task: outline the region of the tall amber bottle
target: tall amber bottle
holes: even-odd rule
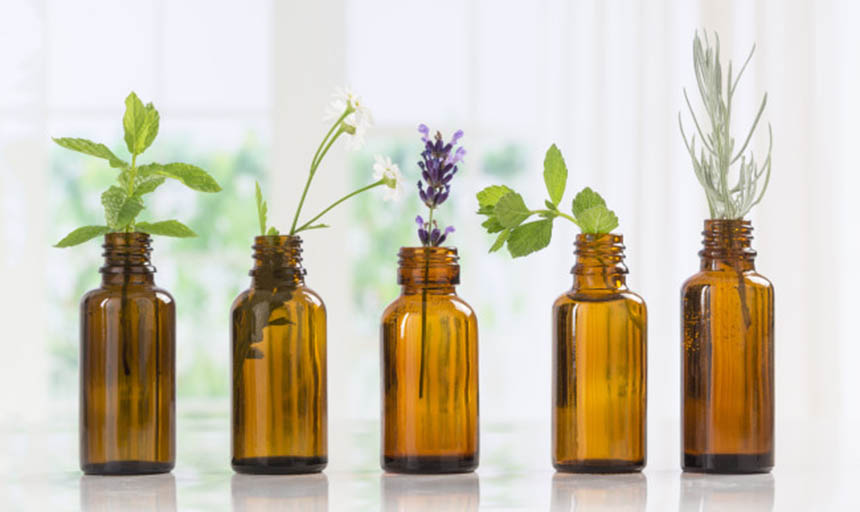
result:
[[[174,466],[175,454],[175,306],[171,295],[155,286],[153,274],[156,270],[150,263],[150,237],[142,233],[112,233],[105,235],[105,263],[101,268],[102,286],[84,295],[81,305],[80,398],[80,466],[85,473],[107,475],[137,474],[169,472]]]
[[[301,239],[296,236],[257,236],[255,240],[251,287],[236,298],[231,309],[232,329],[232,466],[236,472],[258,474],[283,474],[319,472],[327,465],[326,311],[322,299],[304,283],[305,270],[301,264]]]
[[[459,284],[459,269],[457,249],[441,247],[413,247],[400,249],[399,283],[403,292],[383,313],[381,329],[382,409],[382,468],[387,471],[407,473],[451,473],[472,471],[477,467],[479,458],[477,318],[469,305],[456,294],[455,285]]]
[[[682,402],[683,470],[713,473],[752,473],[769,471],[774,463],[774,354],[773,321],[774,293],[772,284],[755,270],[754,261],[756,253],[751,247],[752,227],[748,220],[705,220],[703,248],[699,253],[701,260],[700,271],[685,282],[682,288],[682,326],[683,338],[682,361],[683,383]]]
[[[574,276],[572,289],[557,299],[553,308],[553,464],[558,471],[592,473],[640,471],[646,463],[646,363],[647,311],[643,299],[627,288],[622,236],[613,234],[596,235],[578,234],[575,244],[576,263],[572,270]]]

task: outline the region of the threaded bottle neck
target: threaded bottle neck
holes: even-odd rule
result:
[[[457,249],[449,247],[402,247],[399,252],[398,283],[402,285],[404,293],[413,293],[418,291],[425,290],[441,293],[453,293],[455,285],[460,283],[460,271]]]
[[[280,235],[276,236],[255,236],[253,248],[254,265],[248,274],[252,277],[252,287],[269,289],[279,286],[290,285],[299,286],[304,284],[304,276],[307,272],[302,266],[302,240],[299,236]]]
[[[152,282],[155,269],[150,260],[151,250],[151,239],[148,234],[135,232],[133,233],[118,232],[105,234],[103,248],[104,265],[100,268],[104,284],[115,284],[131,280],[143,282]]]
[[[750,221],[741,219],[708,219],[704,221],[703,242],[703,249],[699,252],[702,270],[718,270],[721,265],[727,265],[740,270],[753,270],[756,252],[751,246],[753,228]]]
[[[599,235],[579,233],[575,241],[575,250],[576,262],[571,272],[574,276],[574,289],[619,289],[626,286],[626,275],[629,271],[624,263],[624,253],[623,236],[615,234],[603,234]]]

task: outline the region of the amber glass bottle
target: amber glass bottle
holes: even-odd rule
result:
[[[572,270],[574,276],[572,289],[557,299],[553,308],[553,464],[557,470],[571,472],[622,472],[639,471],[644,467],[646,456],[646,360],[647,314],[644,300],[626,287],[627,269],[623,262],[623,239],[621,235],[609,234],[600,235],[578,234],[575,245],[576,263]]]
[[[294,236],[257,236],[255,240],[251,287],[236,298],[231,309],[232,332],[232,468],[241,473],[280,474],[319,472],[327,465],[326,311],[322,299],[304,284],[305,269],[301,265],[301,238]]]
[[[150,263],[150,237],[142,233],[111,233],[104,236],[105,263],[101,268],[102,286],[84,295],[81,304],[80,399],[80,466],[85,473],[108,475],[158,473],[167,472],[174,468],[175,450],[175,307],[172,296],[154,285],[154,268]]]
[[[455,286],[460,282],[457,249],[440,247],[413,247],[400,249],[399,283],[403,292],[383,313],[381,329],[382,410],[382,467],[387,471],[409,473],[447,473],[472,471],[477,467],[479,454],[477,318],[469,305],[456,295]]]
[[[685,282],[682,288],[682,322],[683,342],[682,363],[683,383],[682,402],[683,470],[713,473],[752,473],[770,471],[774,462],[774,355],[773,322],[774,292],[771,283],[755,271],[754,260],[756,253],[751,247],[751,223],[744,220],[705,220],[705,227],[700,271]]]

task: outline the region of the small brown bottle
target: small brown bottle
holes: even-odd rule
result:
[[[264,474],[318,473],[327,465],[326,311],[322,299],[304,284],[305,269],[301,265],[301,239],[296,236],[257,236],[255,240],[251,287],[236,298],[231,309],[232,335],[232,468],[239,473]]]
[[[150,263],[150,236],[142,233],[111,233],[104,236],[105,264],[101,268],[102,286],[84,295],[81,303],[80,400],[80,465],[85,474],[120,475],[169,472],[174,466],[175,456],[175,306],[171,295],[155,286],[153,275],[155,269]]]
[[[682,287],[682,368],[683,382],[682,405],[683,470],[711,473],[753,473],[770,471],[774,463],[774,335],[773,327],[774,291],[770,282],[755,271],[754,260],[756,253],[751,247],[752,227],[748,220],[705,220],[703,248],[699,253],[701,260],[700,272],[688,279]]]
[[[594,235],[578,234],[575,244],[576,263],[572,270],[574,276],[572,289],[557,299],[553,308],[553,464],[558,471],[591,473],[640,471],[646,463],[646,363],[647,311],[643,299],[628,289],[626,283],[622,236],[613,234]]]
[[[442,247],[401,247],[398,283],[402,285],[402,293],[383,313],[381,329],[382,409],[382,468],[387,471],[406,473],[451,473],[472,471],[478,466],[479,450],[478,398],[478,354],[477,319],[470,306],[456,294],[455,285],[460,284],[457,249]]]

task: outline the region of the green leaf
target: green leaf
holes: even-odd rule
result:
[[[136,156],[141,153],[151,144],[158,132],[160,119],[157,111],[151,103],[144,105],[134,92],[131,92],[125,100],[126,110],[123,118],[124,138],[129,152]]]
[[[166,179],[164,176],[150,175],[148,176],[137,176],[135,180],[134,191],[134,197],[139,198],[144,195],[155,191]]]
[[[503,196],[514,191],[503,185],[493,185],[486,188],[477,193],[477,197],[479,204],[479,213],[484,214],[490,214],[497,203]]]
[[[116,186],[110,186],[101,196],[101,202],[104,207],[105,220],[108,226],[113,229],[117,229],[122,227],[119,223],[119,216],[127,197],[125,190]]]
[[[517,192],[509,192],[500,198],[495,205],[492,212],[501,225],[507,228],[513,228],[519,225],[531,215],[530,211],[526,206],[522,197]]]
[[[496,217],[492,216],[488,218],[481,224],[490,234],[499,232],[505,229],[501,224]]]
[[[602,234],[609,233],[618,226],[618,219],[614,212],[608,209],[603,205],[599,205],[588,209],[581,213],[577,218],[584,233],[593,234]]]
[[[150,234],[183,238],[197,236],[195,232],[180,222],[175,220],[170,220],[152,223],[140,222],[135,225],[138,231]]]
[[[267,213],[267,203],[263,201],[262,194],[259,182],[255,182],[255,189],[256,203],[260,228],[261,235],[266,235]]]
[[[279,230],[278,230],[273,226],[271,226],[265,234],[268,236],[279,236],[280,234]]]
[[[548,193],[553,204],[558,205],[563,197],[567,181],[568,171],[562,155],[557,147],[554,143],[547,151],[545,156],[543,177],[545,182]]]
[[[108,160],[111,166],[115,168],[123,168],[128,166],[128,164],[113,154],[109,148],[103,144],[94,142],[83,138],[53,138],[54,142],[65,148],[85,154]]]
[[[172,163],[164,165],[154,163],[139,167],[138,172],[147,175],[153,174],[163,176],[177,180],[194,190],[205,192],[219,192],[221,188],[215,179],[204,170],[191,164],[181,163]]]
[[[606,206],[604,199],[597,193],[588,187],[586,187],[576,195],[572,204],[572,211],[575,218],[579,221],[579,217],[588,209],[598,206]]]
[[[118,214],[117,221],[118,226],[123,227],[132,224],[139,213],[144,209],[144,205],[141,199],[137,197],[129,197],[124,202]]]
[[[515,258],[524,256],[544,248],[549,245],[551,239],[552,229],[552,220],[540,220],[527,223],[513,229],[510,234],[507,241],[507,246],[511,256]]]
[[[329,228],[330,226],[326,224],[315,224],[317,225],[312,225],[305,228],[303,229],[305,230],[320,229]]]
[[[548,200],[545,200],[545,206],[551,211],[557,211],[557,205]]]
[[[110,232],[111,230],[108,226],[84,226],[73,231],[56,244],[53,247],[62,248],[74,246]]]
[[[494,243],[491,247],[489,251],[490,253],[495,252],[501,248],[508,239],[510,235],[511,231],[510,229],[504,229],[499,235]]]

